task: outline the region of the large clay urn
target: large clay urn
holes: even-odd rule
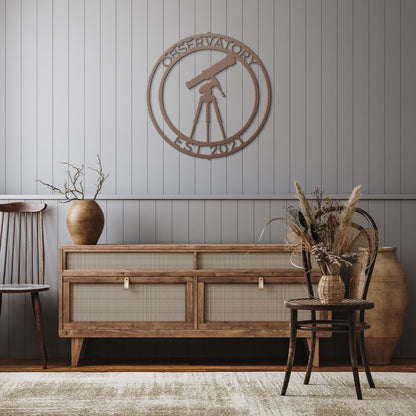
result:
[[[365,316],[365,321],[371,324],[371,328],[364,332],[366,353],[369,364],[386,365],[390,363],[393,353],[399,342],[403,331],[404,322],[408,303],[408,292],[406,274],[404,269],[397,259],[395,247],[379,247],[378,253],[369,288],[367,299],[373,301],[375,305],[374,309],[366,311]],[[351,285],[351,297],[357,297],[361,292],[364,282],[365,277],[363,271],[357,276],[352,276]]]
[[[104,215],[100,207],[96,201],[92,200],[75,200],[73,204],[70,208],[67,215],[67,228],[75,245],[92,245],[97,243],[102,232],[104,224]]]

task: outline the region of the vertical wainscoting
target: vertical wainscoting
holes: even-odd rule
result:
[[[413,42],[416,35],[416,3],[412,0],[200,0],[55,0],[0,0],[0,174],[0,194],[43,194],[47,190],[34,180],[39,178],[61,184],[65,176],[61,161],[94,166],[97,152],[101,154],[105,169],[110,175],[103,189],[103,195],[287,195],[294,192],[293,180],[297,179],[311,193],[317,185],[332,194],[347,194],[354,184],[361,183],[366,194],[416,194],[414,155],[416,151],[415,129],[416,85],[414,77],[416,54]],[[149,74],[162,53],[181,38],[207,32],[224,34],[238,39],[253,49],[265,65],[272,86],[272,106],[268,120],[260,134],[249,146],[230,156],[209,161],[187,156],[175,150],[161,138],[148,117],[146,91]],[[184,84],[214,63],[217,56],[213,53],[193,54],[194,67],[180,63],[167,84],[165,93],[170,120],[184,131],[189,131],[199,98],[197,89],[191,95]],[[242,69],[229,76],[226,70],[217,75],[227,97],[217,96],[226,131],[233,132],[240,128],[250,109],[250,94],[245,73]],[[86,193],[94,191],[94,172],[87,171]],[[260,96],[260,110],[264,105],[263,92]]]
[[[103,199],[99,201],[107,220],[99,244],[200,243],[257,243],[262,229],[269,219],[275,217],[285,217],[288,204],[297,204],[295,199],[163,199],[149,200],[123,199]],[[70,205],[61,203],[52,199],[44,200],[48,205],[45,217],[46,264],[46,282],[51,285],[51,291],[42,294],[42,303],[44,312],[47,344],[50,358],[69,358],[69,341],[57,338],[58,291],[57,282],[58,270],[57,247],[61,244],[70,244],[71,240],[66,228],[65,219]],[[416,296],[414,249],[416,245],[416,220],[414,214],[416,207],[416,199],[408,200],[377,200],[364,198],[361,202],[361,207],[372,213],[380,229],[381,244],[398,247],[398,256],[406,270],[408,276],[410,299]],[[0,357],[7,358],[37,357],[39,353],[30,299],[23,296],[4,296],[0,324],[0,333],[5,335],[0,337]],[[395,355],[399,357],[411,357],[413,353],[416,329],[413,317],[416,313],[416,306],[410,301],[404,337]],[[267,228],[261,240],[262,243],[284,243],[285,227],[282,222],[277,221]],[[340,344],[337,352],[342,356],[344,346]],[[261,357],[261,352],[253,352],[256,356]]]

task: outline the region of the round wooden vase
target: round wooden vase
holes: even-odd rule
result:
[[[386,365],[390,363],[393,353],[399,342],[402,334],[408,303],[408,292],[406,274],[396,255],[396,247],[379,247],[377,257],[370,284],[367,299],[373,301],[375,305],[374,309],[366,311],[365,316],[365,321],[371,324],[371,328],[364,331],[365,341],[365,347],[367,358],[369,364]],[[359,297],[363,288],[365,276],[362,269],[357,277],[353,275],[351,297]]]
[[[102,232],[104,224],[104,215],[100,207],[96,201],[90,200],[76,200],[70,208],[68,212],[66,221],[68,230],[75,245],[92,245],[97,243]]]
[[[319,298],[322,304],[337,304],[341,302],[344,297],[345,291],[345,286],[340,276],[338,275],[323,275],[319,282],[318,288],[318,292]]]

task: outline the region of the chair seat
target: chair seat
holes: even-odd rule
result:
[[[0,293],[28,293],[35,292],[46,291],[50,289],[50,285],[34,284],[0,284]]]
[[[374,308],[374,302],[366,300],[358,299],[344,299],[338,304],[322,304],[320,300],[315,298],[301,298],[299,299],[291,299],[284,302],[285,307],[292,309],[300,310],[321,311],[330,311],[334,312],[343,311],[354,311],[370,309]]]

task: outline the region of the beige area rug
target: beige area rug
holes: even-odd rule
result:
[[[279,395],[283,379],[283,372],[198,372],[168,373],[160,372],[86,373],[66,372],[62,373],[40,372],[36,373],[0,373],[0,416],[28,415],[79,416],[95,415],[99,416],[116,415],[124,416],[137,415],[162,416],[173,415],[183,416],[194,415],[214,416],[267,415],[299,416],[356,415],[393,415],[416,415],[416,373],[374,373],[374,379],[377,389],[370,389],[361,376],[364,400],[360,401],[356,399],[351,373],[313,373],[310,386],[303,385],[303,373],[293,372],[286,398]]]

